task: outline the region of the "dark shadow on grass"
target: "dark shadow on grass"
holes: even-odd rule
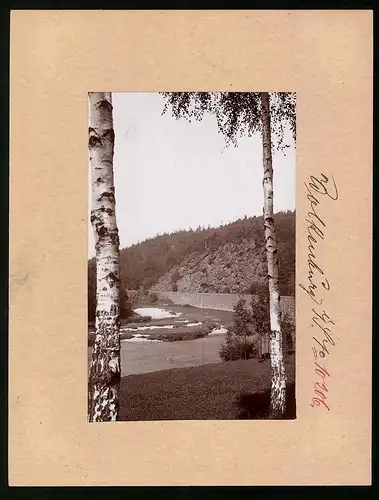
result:
[[[266,390],[268,391],[251,394],[252,393],[242,393],[237,399],[236,404],[238,409],[237,412],[236,419],[269,419],[270,395],[270,390]],[[286,398],[286,410],[283,419],[296,419],[296,407],[295,386],[294,382],[287,385]]]

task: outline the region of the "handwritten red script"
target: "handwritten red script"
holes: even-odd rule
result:
[[[314,371],[321,380],[314,383],[314,392],[315,396],[312,398],[312,402],[311,407],[323,405],[328,411],[331,411],[327,403],[327,396],[326,394],[328,391],[326,380],[330,375],[326,368],[322,366],[318,363],[314,361],[316,367]]]

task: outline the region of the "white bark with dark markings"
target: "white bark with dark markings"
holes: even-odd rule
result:
[[[111,421],[117,421],[119,401],[120,367],[120,281],[119,258],[119,240],[115,210],[115,196],[113,166],[114,145],[113,110],[111,99],[111,93],[99,92],[89,93],[89,159],[92,177],[92,199],[91,222],[94,232],[96,255],[97,283],[96,334],[92,352],[92,358],[90,366],[88,396],[88,418],[90,422]]]
[[[271,365],[271,373],[272,377],[271,388],[270,418],[281,418],[285,410],[286,382],[283,353],[283,337],[281,327],[281,314],[279,284],[279,271],[276,236],[275,232],[273,202],[273,178],[271,134],[270,111],[269,94],[263,91],[261,94],[262,141],[263,147],[263,163],[264,175],[263,179],[264,201],[264,207],[263,211],[268,274],[270,305],[270,321],[271,327],[269,345]]]

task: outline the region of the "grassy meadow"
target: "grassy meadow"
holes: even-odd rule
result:
[[[144,374],[123,377],[121,383],[120,410],[120,420],[144,421],[149,420],[248,419],[267,419],[269,406],[270,386],[270,365],[269,360],[259,364],[256,359],[244,360],[208,364],[199,366],[160,371]],[[286,366],[288,381],[286,419],[296,418],[294,386],[295,370],[294,356],[290,355],[286,361]]]

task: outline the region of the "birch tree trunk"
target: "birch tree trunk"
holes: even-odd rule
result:
[[[91,222],[94,233],[96,256],[97,282],[96,303],[96,332],[90,367],[88,394],[88,418],[90,422],[116,421],[118,416],[120,373],[120,281],[119,258],[119,239],[115,211],[115,195],[113,165],[114,146],[113,109],[111,102],[111,93],[99,92],[89,93],[89,159],[92,176],[92,199]]]
[[[270,333],[269,344],[272,378],[271,389],[270,418],[281,418],[285,410],[286,380],[283,355],[283,338],[281,328],[281,314],[279,284],[279,270],[277,252],[277,247],[273,213],[273,175],[271,141],[271,132],[270,113],[269,94],[266,92],[261,92],[261,101],[262,136],[263,152],[263,164],[264,174],[263,179],[264,201],[264,207],[263,211],[268,274],[269,287],[270,319],[270,325],[271,329]]]

